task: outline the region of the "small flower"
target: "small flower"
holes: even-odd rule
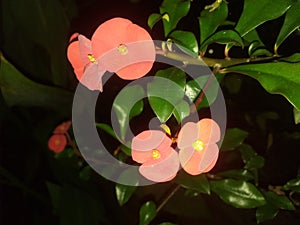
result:
[[[152,181],[157,182],[165,182],[173,179],[176,175],[179,169],[180,164],[179,163],[178,154],[171,146],[172,142],[170,138],[165,135],[162,131],[156,130],[146,130],[134,137],[132,141],[132,156],[133,160],[137,162],[142,164],[139,168],[139,172],[146,178]]]
[[[64,122],[59,125],[54,129],[53,133],[56,134],[63,134],[67,133],[67,132],[69,129],[71,125],[71,121],[68,121]]]
[[[51,136],[48,141],[48,148],[53,151],[53,152],[58,153],[62,152],[65,148],[67,144],[67,140],[65,135],[63,134],[55,134]]]
[[[152,68],[155,57],[155,47],[151,37],[147,31],[141,27],[124,18],[114,18],[105,22],[98,27],[92,37],[91,41],[82,35],[78,35],[78,40],[69,45],[67,53],[68,58],[74,69],[75,74],[80,82],[91,90],[98,90],[102,91],[102,77],[106,71],[114,72],[123,79],[130,80],[137,79],[147,74]]]
[[[182,166],[184,170],[188,173],[192,175],[196,175],[210,171],[215,165],[218,159],[219,149],[216,143],[220,140],[220,129],[218,125],[214,120],[210,119],[202,119],[197,123],[189,122],[184,125],[181,129],[179,133],[177,142],[179,150],[179,159]]]

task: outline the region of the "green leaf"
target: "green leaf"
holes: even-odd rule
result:
[[[276,53],[278,48],[286,38],[300,26],[300,12],[299,14],[300,8],[300,3],[299,1],[295,3],[288,9],[288,10],[286,14],[284,22],[282,26],[279,34],[276,41],[274,48],[275,53]]]
[[[158,71],[155,76],[152,82],[148,84],[148,97],[150,105],[154,112],[157,116],[161,123],[165,123],[171,116],[173,114],[176,107],[182,100],[184,96],[185,76],[184,71],[174,67],[172,67],[167,69]]]
[[[134,186],[129,186],[117,183],[115,188],[116,190],[116,196],[118,201],[121,207],[122,206],[130,199],[130,198],[136,189],[138,187]]]
[[[213,43],[228,44],[228,43],[239,46],[244,46],[243,40],[237,32],[233,30],[221,30],[214,34],[204,41],[201,45],[201,50],[204,50],[209,44]]]
[[[119,93],[115,99],[113,104],[113,108],[116,114],[120,128],[120,138],[124,141],[126,133],[127,130],[129,126],[129,122],[133,115],[134,116],[139,114],[142,110],[142,105],[139,105],[140,103],[135,107],[136,104],[144,98],[144,89],[139,85],[131,85],[133,86],[128,86],[122,89],[123,90]]]
[[[178,46],[181,50],[193,56],[197,57],[199,52],[197,40],[194,34],[191,32],[176,30],[175,29],[169,36]]]
[[[234,179],[247,181],[255,179],[252,173],[245,169],[241,169],[239,170],[229,170],[220,172],[216,175],[227,178],[232,178]]]
[[[287,210],[295,210],[295,208],[291,201],[287,197],[283,195],[279,195],[271,191],[268,191],[263,193],[267,202],[272,204],[274,206],[280,209]]]
[[[103,123],[96,123],[96,127],[97,127],[101,129],[111,136],[117,140],[118,140],[118,139],[113,129],[110,125]]]
[[[152,30],[153,26],[163,17],[161,15],[157,13],[154,13],[150,15],[148,19],[148,25]]]
[[[232,128],[227,130],[225,134],[220,151],[229,151],[234,150],[242,144],[248,135],[248,132],[245,131],[238,128]]]
[[[190,0],[164,0],[161,5],[160,8],[160,13],[161,15],[166,14],[168,19],[163,18],[164,32],[166,37],[173,29],[175,29],[178,23],[182,18],[188,14],[190,7]]]
[[[251,170],[254,169],[259,169],[263,167],[265,162],[265,160],[262,156],[256,155],[250,159],[246,164],[244,168],[247,169]]]
[[[225,22],[226,19],[228,14],[228,9],[227,4],[223,1],[218,8],[211,12],[208,11],[210,10],[204,10],[202,11],[199,19],[200,31],[200,43],[204,42],[209,36],[213,34],[222,23]]]
[[[293,179],[287,182],[283,187],[284,190],[289,190],[293,191],[300,192],[300,178],[296,178],[294,179]]]
[[[242,159],[245,164],[247,164],[251,159],[257,155],[257,153],[253,150],[252,146],[251,146],[247,144],[242,144],[240,148],[238,149],[240,150]]]
[[[223,75],[219,74],[215,74],[216,79],[213,79],[209,80],[211,75],[204,75],[200,76],[194,80],[187,82],[185,89],[185,94],[189,99],[193,103],[199,95],[202,90],[205,86],[207,82],[211,82],[209,83],[209,87],[205,92],[205,96],[200,104],[199,103],[198,109],[208,107],[214,102],[218,94],[219,82],[223,77]]]
[[[254,29],[249,32],[243,37],[244,40],[246,45],[249,45],[248,50],[248,52],[249,56],[253,57],[262,55],[271,56],[272,56],[272,52],[271,54],[266,48],[264,44],[261,40],[256,30]]]
[[[91,167],[89,165],[85,166],[80,172],[79,175],[80,179],[87,181],[90,179],[91,175]]]
[[[60,195],[62,187],[61,186],[50,182],[46,182],[46,184],[48,191],[50,195],[53,206],[56,210],[59,208]]]
[[[300,94],[299,90],[300,84],[300,76],[298,76],[298,72],[300,69],[300,63],[276,62],[269,63],[251,64],[229,67],[224,69],[224,73],[233,72],[244,74],[249,76],[259,81],[264,88],[269,92],[273,94],[280,94],[287,98],[288,101],[298,110],[300,110]]]
[[[139,216],[139,225],[146,225],[152,221],[155,217],[157,213],[156,211],[156,207],[155,203],[151,201],[148,201],[142,205],[140,209]]]
[[[62,89],[41,84],[35,82],[29,79],[22,74],[0,54],[1,59],[0,70],[0,86],[2,94],[6,102],[10,106],[25,106],[44,107],[66,115],[71,115],[71,110],[73,98],[73,93],[66,91]]]
[[[275,19],[279,17],[285,13],[294,1],[295,0],[283,0],[285,1],[279,0],[245,0],[244,5],[243,11],[241,15],[237,25],[235,28],[239,33],[242,36],[246,35],[249,32],[254,29],[261,24],[267,21]]]
[[[210,195],[210,186],[208,181],[205,175],[203,174],[195,176],[191,176],[183,172],[179,172],[177,176],[175,181],[183,187],[189,190],[193,190],[198,192]]]
[[[299,124],[300,122],[300,110],[297,110],[295,107],[293,111],[295,124]]]
[[[257,208],[256,213],[256,217],[257,223],[260,223],[265,222],[265,221],[274,219],[278,213],[278,209],[270,204],[267,203],[267,204]]]
[[[186,101],[182,100],[181,102],[176,105],[174,110],[173,113],[173,114],[176,119],[178,123],[181,123],[183,119],[187,117],[190,113],[190,107],[188,103]]]
[[[211,189],[214,192],[225,202],[228,204],[233,206],[237,208],[253,208],[264,205],[266,203],[264,198],[263,196],[257,188],[252,184],[244,181],[238,180],[228,179],[224,179],[226,180],[210,181]]]
[[[86,192],[82,190],[69,186],[64,186],[61,191],[60,197],[60,201],[58,213],[60,217],[60,225],[87,225],[85,224],[93,225],[104,224],[108,221],[105,221],[104,212],[103,206],[98,203],[96,199]],[[84,202],[84,207],[82,206]]]

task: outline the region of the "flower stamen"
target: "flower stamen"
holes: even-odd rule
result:
[[[159,159],[161,155],[159,151],[155,149],[153,150],[152,151],[152,155],[153,159]]]
[[[92,54],[88,54],[88,59],[89,59],[91,63],[97,64],[97,62],[95,58]]]
[[[122,44],[120,44],[117,49],[118,49],[119,53],[122,55],[126,55],[128,53],[128,49],[126,45]]]
[[[198,139],[198,140],[195,141],[192,145],[194,149],[198,151],[202,151],[204,149],[204,145],[203,141],[202,141]]]

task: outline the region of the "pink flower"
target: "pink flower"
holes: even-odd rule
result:
[[[215,165],[218,159],[219,149],[216,143],[220,140],[220,129],[218,125],[214,120],[210,119],[203,119],[196,123],[189,122],[184,125],[181,129],[179,133],[177,141],[178,145],[177,145],[180,150],[179,153],[179,159],[182,166],[184,170],[188,173],[192,175],[196,175],[210,171]]]
[[[53,151],[53,152],[58,153],[62,152],[65,148],[67,144],[67,140],[65,135],[63,134],[55,134],[51,136],[48,141],[48,148]]]
[[[165,135],[162,131],[156,130],[146,130],[134,137],[132,141],[132,156],[133,160],[137,162],[142,164],[139,168],[139,172],[146,178],[152,181],[157,182],[165,182],[173,179],[176,175],[179,169],[179,163],[178,154],[171,146],[172,142],[170,138]]]
[[[146,30],[126,19],[122,18],[114,18],[105,22],[98,27],[92,36],[91,41],[82,35],[78,35],[78,40],[69,45],[67,53],[68,58],[74,69],[75,74],[80,82],[91,90],[98,90],[102,91],[102,77],[106,71],[114,72],[123,79],[128,80],[137,79],[147,74],[152,68],[155,57],[155,47],[151,37]]]
[[[56,134],[63,134],[67,133],[67,132],[69,129],[71,125],[71,121],[68,121],[64,122],[59,125],[54,129],[53,133]]]

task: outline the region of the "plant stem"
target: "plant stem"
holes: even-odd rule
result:
[[[180,186],[181,185],[177,184],[171,189],[172,190],[168,193],[167,194],[163,200],[158,206],[156,210],[157,213],[161,210],[170,199],[180,188]]]
[[[196,58],[189,55],[175,52],[158,49],[157,48],[156,53],[156,54],[161,55],[167,58],[182,62],[183,64],[188,65],[201,65],[203,66],[214,67],[217,63],[220,67],[220,69],[223,68],[236,65],[247,63],[257,62],[261,62],[269,60],[273,60],[278,58],[278,56],[265,57],[257,58],[229,58],[221,59],[204,57],[200,57]]]

